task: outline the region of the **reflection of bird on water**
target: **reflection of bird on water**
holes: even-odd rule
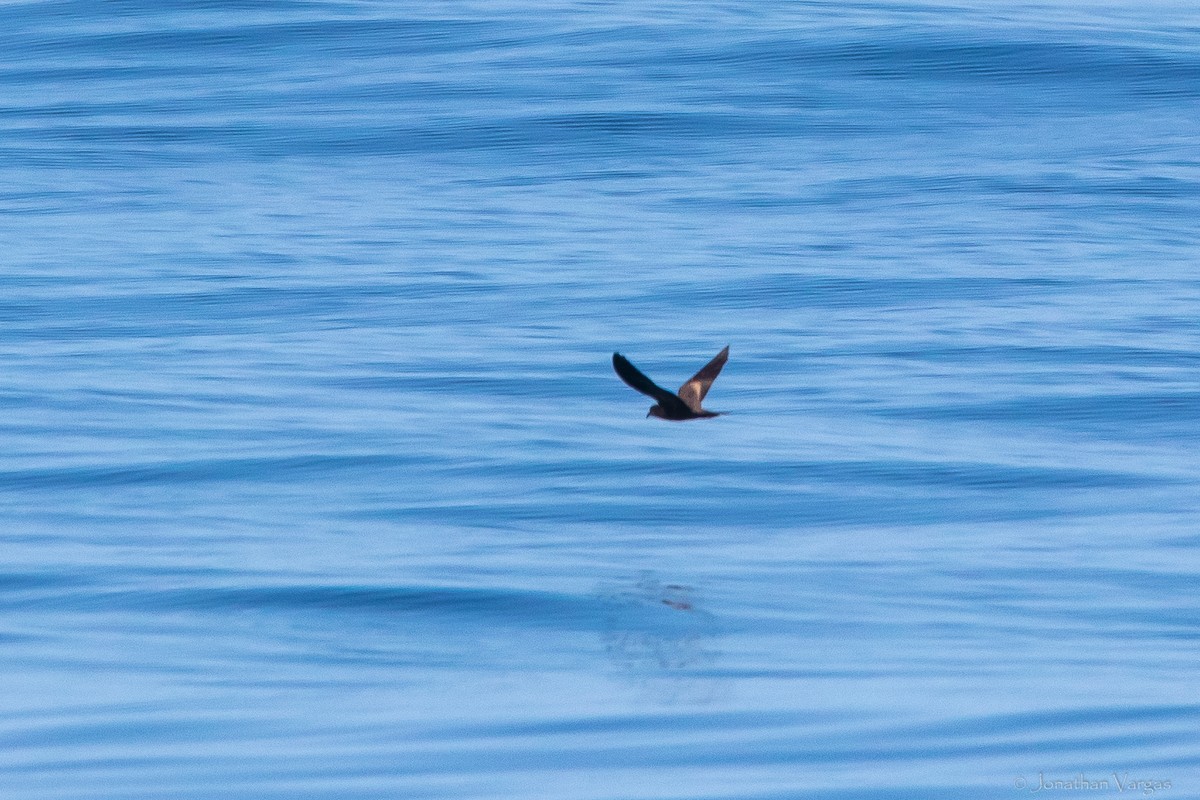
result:
[[[635,582],[604,588],[600,592],[608,611],[604,623],[604,644],[609,657],[637,684],[653,692],[657,699],[705,702],[711,699],[715,687],[706,675],[722,654],[715,646],[719,632],[716,618],[705,610],[695,588],[683,584],[663,583],[650,571],[639,575]]]

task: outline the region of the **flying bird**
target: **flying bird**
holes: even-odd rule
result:
[[[647,415],[674,421],[715,417],[720,414],[702,408],[701,404],[709,389],[728,359],[729,347],[727,346],[691,378],[681,386],[677,394],[659,387],[619,353],[614,353],[612,359],[614,369],[618,375],[628,386],[656,400],[656,405],[652,406]]]

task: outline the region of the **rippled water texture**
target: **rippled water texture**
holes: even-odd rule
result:
[[[1200,490],[1200,277],[1200,23],[1189,3],[696,3],[62,2],[0,4],[0,785],[13,798],[463,798],[733,800],[828,798],[1200,797]],[[609,364],[618,349],[661,384],[674,388],[728,343],[733,356],[705,402],[724,417],[678,424],[644,418],[651,401],[621,384]]]

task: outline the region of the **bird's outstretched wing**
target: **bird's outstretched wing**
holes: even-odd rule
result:
[[[713,382],[721,371],[729,356],[729,346],[727,346],[682,386],[678,393],[678,397],[694,411],[700,411],[702,402]]]
[[[660,387],[638,370],[635,366],[619,353],[614,353],[612,360],[614,369],[620,378],[629,386],[639,392],[649,396],[654,399],[665,409],[679,408],[686,405],[673,393]]]

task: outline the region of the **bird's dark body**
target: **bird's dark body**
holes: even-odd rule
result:
[[[702,408],[701,404],[709,388],[723,367],[728,357],[729,349],[727,345],[720,353],[681,387],[678,393],[673,393],[658,386],[619,353],[614,353],[612,358],[614,370],[628,386],[658,401],[646,415],[674,421],[716,417],[720,414]]]

